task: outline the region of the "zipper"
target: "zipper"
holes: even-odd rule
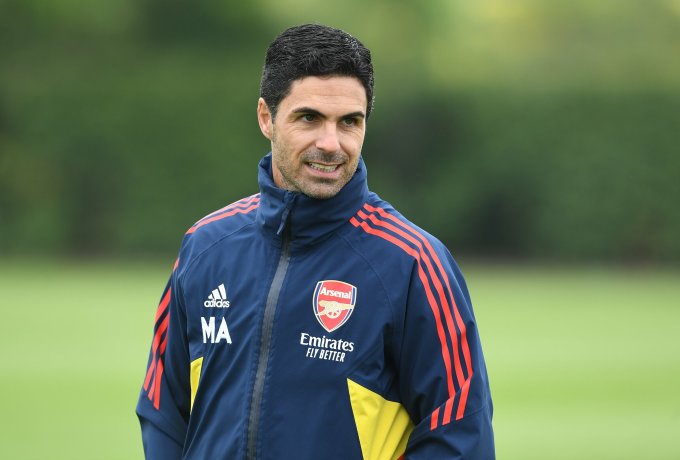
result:
[[[277,267],[267,297],[265,309],[263,316],[259,355],[252,395],[247,433],[246,460],[256,460],[257,454],[258,433],[263,393],[268,364],[275,312],[281,289],[290,261],[290,225],[286,224],[288,213],[286,212],[279,230],[279,234],[283,229],[282,242],[282,248]]]

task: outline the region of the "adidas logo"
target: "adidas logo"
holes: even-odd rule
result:
[[[204,301],[204,306],[207,308],[229,308],[230,303],[227,299],[226,290],[224,284],[220,284],[217,288],[213,290],[206,301]]]

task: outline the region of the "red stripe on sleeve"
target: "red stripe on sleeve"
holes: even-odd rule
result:
[[[149,400],[152,401],[153,401],[153,397],[155,393],[155,389],[156,373],[154,373],[152,383],[149,390],[147,395]],[[160,360],[159,363],[160,365]]]
[[[454,403],[454,398],[449,398],[446,402],[444,410],[444,416],[442,421],[442,425],[446,425],[446,424],[450,423],[452,411]]]
[[[433,412],[431,416],[430,430],[432,431],[436,429],[438,425],[438,421],[440,409],[438,406]]]
[[[169,322],[169,315],[167,315],[162,322],[156,332],[154,336],[152,347],[152,361],[150,365],[145,379],[144,390],[147,391],[151,377],[154,371],[162,360],[162,355],[164,352],[164,350],[159,353],[158,354],[161,338],[163,334],[167,329]]]
[[[456,415],[456,420],[463,418],[464,413],[466,405],[467,398],[469,391],[471,376],[466,381],[463,386],[461,390],[461,395],[459,404],[458,409]]]
[[[458,351],[458,339],[457,334],[450,312],[450,307],[446,297],[440,280],[430,261],[430,259],[423,249],[423,245],[409,234],[389,223],[378,219],[373,214],[366,216],[363,212],[359,211],[359,216],[363,219],[367,218],[376,225],[386,228],[400,236],[418,247],[420,255],[434,284],[437,293],[440,300],[448,332],[452,343],[454,364],[458,386],[460,388],[465,379],[463,374]]]
[[[222,214],[216,215],[212,217],[199,222],[190,228],[185,234],[192,234],[199,228],[210,223],[232,216],[236,214],[247,214],[258,207],[260,204],[256,203],[244,209],[240,208],[235,208],[229,211]]]
[[[185,234],[191,234],[201,227],[212,222],[237,214],[246,214],[259,206],[259,200],[260,202],[259,194],[257,194],[231,204],[206,216],[193,225]]]
[[[170,315],[167,315],[161,323],[157,331],[156,332],[153,343],[153,350],[154,354],[157,351],[160,344],[161,338],[163,334],[167,329],[168,327]]]
[[[144,391],[148,391],[150,381],[156,366],[156,359],[155,355],[153,356],[152,357],[152,361],[149,366],[145,379],[143,387]]]
[[[162,377],[164,365],[164,356],[167,345],[167,332],[169,325],[170,314],[168,309],[172,296],[172,291],[171,284],[169,284],[157,309],[154,322],[156,328],[152,344],[151,355],[151,361],[148,368],[143,387],[143,390],[148,392],[148,398],[153,401],[154,406],[158,411],[160,403],[160,385]],[[173,269],[173,274],[179,264],[180,258],[178,257],[175,262]],[[168,311],[167,315],[161,320],[166,311]]]
[[[156,324],[160,318],[167,308],[169,304],[171,297],[171,290],[169,285],[167,289],[167,290],[160,303],[157,309],[155,317],[154,324]]]
[[[246,206],[254,202],[260,202],[259,194],[255,194],[232,203],[205,216],[196,223],[199,223],[206,219],[226,211],[235,207],[241,206]]]
[[[424,242],[443,278],[447,288],[447,291],[452,301],[453,311],[456,323],[460,332],[462,349],[468,376],[463,386],[468,386],[473,374],[473,371],[465,324],[460,314],[446,273],[437,254],[432,247],[428,239],[415,229],[383,209],[365,204],[365,208],[371,212],[375,211],[382,216],[397,223],[419,237],[420,240]],[[459,403],[459,409],[456,415],[456,421],[463,417],[463,412],[460,407],[465,408],[468,391],[461,391],[461,398]]]
[[[399,247],[418,261],[418,271],[419,277],[425,289],[426,296],[431,309],[435,318],[437,332],[440,343],[447,376],[447,385],[450,398],[455,394],[455,388],[453,382],[450,354],[447,343],[439,309],[422,266],[420,262],[420,254],[400,240],[380,230],[375,229],[371,227],[364,221],[359,224],[360,228],[372,235],[378,236]]]
[[[169,320],[169,316],[168,314],[158,327],[154,335],[154,338],[152,344],[152,360],[147,371],[143,388],[147,392],[149,385],[149,383],[156,367],[158,357],[156,352],[158,349],[160,338],[167,328]],[[155,324],[158,324],[159,319],[166,310],[169,304],[171,297],[171,290],[169,286],[166,292],[160,304],[159,304],[155,318]]]
[[[471,361],[466,336],[466,327],[460,315],[452,293],[448,277],[436,252],[432,247],[428,239],[423,236],[419,231],[381,208],[373,207],[366,203],[365,208],[372,212],[375,211],[382,216],[395,222],[419,237],[420,240],[424,242],[442,276],[453,304],[454,313],[458,327],[461,332],[461,337],[463,341],[463,350],[468,374],[472,373]]]
[[[162,376],[164,367],[163,366],[163,361],[161,360],[158,364],[158,370],[156,374],[154,389],[155,389],[154,401],[153,403],[154,407],[158,410],[160,406],[160,389]]]

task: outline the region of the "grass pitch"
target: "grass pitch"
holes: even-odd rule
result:
[[[495,408],[494,422],[498,459],[680,459],[680,338],[680,271],[658,271],[476,266],[464,266],[479,325],[491,381]],[[132,263],[98,264],[0,261],[0,348],[3,354],[0,369],[0,403],[3,425],[0,437],[0,459],[143,459],[140,435],[134,408],[144,375],[156,305],[172,265],[171,260],[164,266]]]
[[[467,274],[485,351],[495,405],[494,425],[499,459],[619,459],[680,459],[680,360],[680,273],[676,271],[644,271],[589,269],[558,269],[473,267]]]

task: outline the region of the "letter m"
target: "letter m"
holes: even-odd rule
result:
[[[208,323],[204,317],[201,317],[202,330],[203,336],[203,343],[207,343],[208,339],[210,340],[210,343],[215,343],[215,317],[210,317]]]

